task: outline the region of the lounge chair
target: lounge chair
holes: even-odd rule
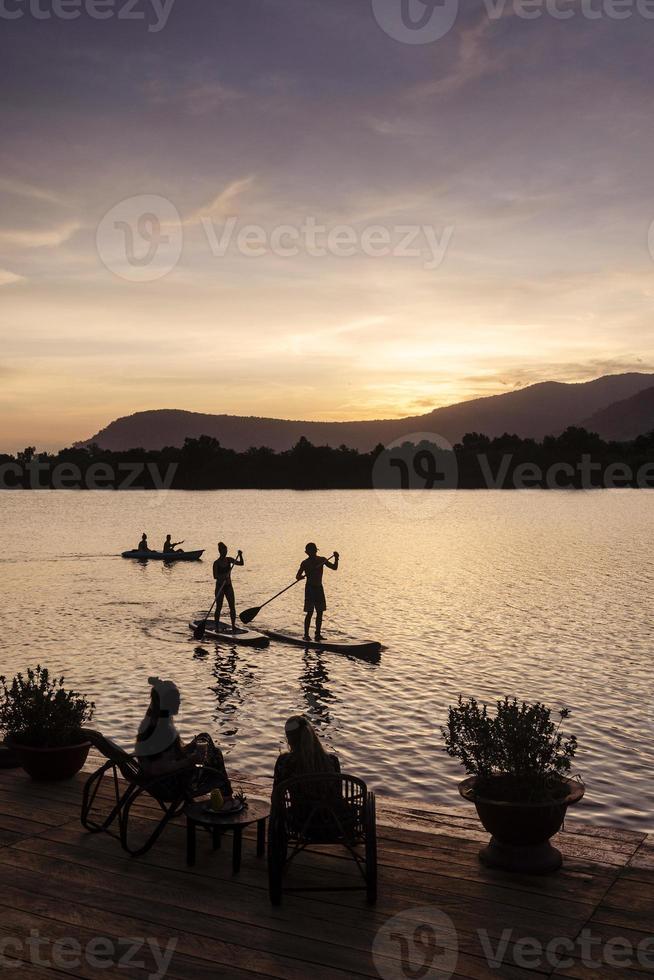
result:
[[[221,776],[215,770],[189,762],[188,767],[178,770],[172,780],[170,774],[152,778],[144,775],[135,756],[124,751],[114,742],[95,730],[83,729],[83,735],[107,759],[86,782],[83,793],[81,824],[92,833],[105,832],[117,838],[126,852],[134,857],[141,856],[153,846],[169,822],[181,814],[186,804],[198,796],[204,795],[221,782]],[[130,840],[129,824],[132,807],[142,797],[148,797],[157,803],[163,813],[145,841],[137,844]],[[94,808],[100,787],[106,776],[110,781],[112,793],[107,805],[111,808],[102,816],[95,816]],[[188,775],[194,771],[203,778],[190,781]],[[118,832],[113,829],[117,822]]]
[[[295,855],[312,845],[339,845],[345,847],[355,860],[364,881],[364,886],[290,888],[286,891],[341,891],[365,888],[368,902],[374,904],[377,896],[377,854],[375,797],[362,780],[343,774],[318,774],[306,776],[298,776],[280,783],[273,791],[268,831],[268,863],[270,900],[275,906],[281,903],[284,870]],[[363,855],[358,851],[363,847]]]

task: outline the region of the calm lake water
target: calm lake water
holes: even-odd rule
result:
[[[379,792],[409,799],[458,805],[457,781],[464,774],[442,751],[439,729],[459,692],[488,700],[511,694],[573,709],[567,728],[578,736],[580,748],[575,767],[587,783],[587,798],[575,815],[625,827],[654,831],[652,624],[654,493],[644,491],[419,493],[242,491],[186,493],[0,492],[3,645],[0,672],[9,674],[41,661],[96,699],[96,725],[128,747],[148,701],[147,677],[153,673],[176,680],[183,698],[180,728],[185,736],[204,729],[216,734],[231,767],[259,777],[270,776],[289,713],[307,712],[342,759],[344,768],[364,777]],[[219,539],[244,552],[247,566],[233,573],[239,609],[259,603],[293,579],[307,540],[316,540],[322,552],[341,551],[341,570],[325,574],[328,599],[326,634],[380,639],[386,646],[379,666],[275,644],[261,651],[192,642],[187,619],[212,599],[211,560]],[[143,529],[157,546],[167,532],[207,551],[202,563],[167,566],[124,561],[115,554],[136,545]],[[262,612],[257,624],[299,629],[302,619],[302,585]]]

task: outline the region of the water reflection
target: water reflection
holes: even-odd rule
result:
[[[651,778],[652,596],[654,572],[648,529],[654,520],[654,492],[610,491],[589,493],[460,491],[451,503],[446,521],[418,521],[390,511],[374,492],[229,491],[192,493],[11,493],[1,493],[0,526],[6,560],[2,565],[2,672],[10,676],[39,659],[97,702],[95,725],[130,747],[142,714],[148,674],[164,673],[180,682],[186,718],[202,731],[213,726],[243,772],[268,775],[287,712],[306,711],[355,772],[365,774],[372,786],[400,787],[404,798],[456,806],[459,768],[439,750],[438,726],[460,691],[491,701],[508,693],[556,705],[572,701],[577,706],[571,729],[580,739],[579,767],[589,786],[588,800],[575,816],[649,832],[654,824],[654,783]],[[182,526],[202,544],[211,525],[238,528],[239,544],[254,557],[243,571],[243,589],[252,603],[269,597],[271,569],[297,566],[297,547],[309,537],[348,544],[342,571],[330,578],[329,630],[343,624],[356,637],[377,636],[387,647],[378,666],[336,655],[272,645],[261,656],[241,647],[240,659],[206,639],[197,660],[187,624],[210,569],[179,562],[179,570],[112,557],[120,528],[141,528],[144,507],[157,504],[165,526]],[[269,606],[268,626],[282,631],[299,618],[297,592]],[[37,640],[29,643],[15,622],[32,621],[39,607]],[[60,555],[70,541],[79,557]],[[223,714],[221,704],[237,709]]]
[[[217,705],[214,716],[219,723],[223,720],[222,716],[227,712],[234,713],[243,700],[239,687],[237,674],[238,656],[236,646],[227,648],[216,649],[215,661],[212,667],[212,674],[217,683],[209,688],[215,694]]]
[[[211,671],[215,682],[209,689],[215,697],[215,704],[213,716],[225,737],[234,738],[238,732],[237,715],[239,709],[250,696],[255,676],[249,664],[241,664],[237,646],[227,648],[216,645],[215,659]],[[196,648],[196,656],[202,656],[205,648]]]
[[[329,688],[329,676],[323,653],[306,648],[303,658],[303,670],[300,676],[300,685],[305,701],[307,714],[316,728],[327,727],[331,724],[330,704],[336,703],[338,699]]]

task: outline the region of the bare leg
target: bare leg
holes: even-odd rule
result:
[[[308,612],[305,618],[304,631],[305,638],[309,638],[310,634],[311,623],[313,612]]]
[[[224,594],[224,590],[221,590],[220,595],[217,597],[215,615],[216,619],[216,623],[219,623],[223,604]]]
[[[228,605],[230,613],[231,620],[232,630],[236,630],[236,613],[235,600],[233,592],[230,592],[227,597]]]
[[[321,631],[323,616],[323,610],[316,610],[316,631],[315,635],[318,639],[321,635]]]

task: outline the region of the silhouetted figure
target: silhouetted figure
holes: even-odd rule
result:
[[[171,535],[167,534],[163,547],[163,553],[173,553],[178,546],[184,542],[183,541],[175,542],[171,542]]]
[[[232,797],[232,787],[226,771],[222,754],[208,734],[202,732],[186,745],[182,742],[173,719],[179,712],[181,701],[180,693],[174,682],[151,676],[147,681],[152,687],[149,706],[139,728],[134,752],[145,775],[157,780],[158,792],[164,791],[167,784],[172,793],[178,792],[180,780],[195,791],[202,790],[203,781],[207,782],[207,789],[218,787],[226,798]],[[197,764],[208,768],[209,772],[195,768]]]
[[[138,546],[136,550],[143,552],[148,552],[151,550],[148,545],[147,534],[144,532]]]
[[[308,557],[302,562],[296,575],[297,580],[306,578],[304,610],[306,614],[304,626],[304,639],[310,640],[311,619],[315,610],[316,616],[316,625],[315,640],[319,642],[322,638],[321,632],[323,616],[326,607],[326,600],[322,582],[324,566],[337,571],[339,563],[339,553],[335,551],[333,564],[329,559],[318,555],[318,550],[315,543],[311,542],[306,545],[305,551]]]
[[[236,558],[228,556],[228,550],[224,542],[219,542],[218,547],[219,558],[214,561],[213,568],[213,576],[216,582],[216,608],[215,615],[216,623],[219,624],[224,598],[227,601],[230,613],[232,631],[236,630],[236,610],[234,590],[231,578],[231,571],[234,566],[244,566],[244,561],[242,551],[238,550]]]
[[[289,751],[280,754],[275,764],[274,777],[274,785],[294,777],[324,773],[340,773],[340,764],[337,755],[325,751],[312,725],[304,715],[299,715],[288,718],[285,727],[285,733]]]

